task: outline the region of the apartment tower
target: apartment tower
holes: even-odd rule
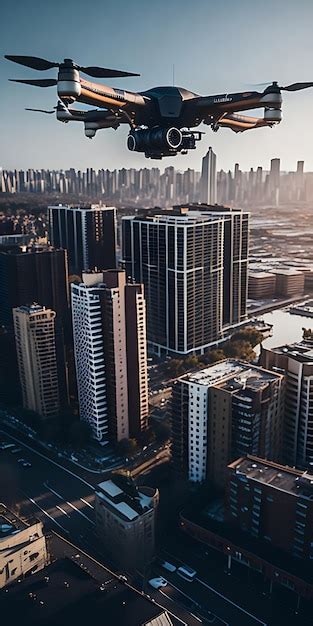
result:
[[[56,312],[36,304],[28,306],[23,306],[13,309],[14,330],[19,374],[24,408],[35,412],[44,418],[53,417],[60,413],[61,402],[59,384],[60,373],[58,366],[55,331],[55,324]]]

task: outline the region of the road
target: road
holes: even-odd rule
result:
[[[14,444],[22,450],[15,455],[9,450],[0,451],[0,501],[12,508],[18,509],[20,516],[26,518],[34,515],[42,521],[47,529],[52,529],[84,550],[113,569],[113,565],[103,554],[99,549],[99,541],[95,534],[94,497],[94,485],[88,481],[84,471],[79,470],[79,474],[68,467],[62,467],[61,463],[47,456],[41,451],[35,449],[35,443],[31,441],[26,443],[15,434],[8,433],[8,429],[0,428],[0,441],[6,441]],[[175,626],[199,626],[199,621],[191,616],[185,607],[157,593],[156,601],[171,614]],[[32,467],[23,467],[20,459],[30,462]],[[91,479],[95,480],[94,474]]]

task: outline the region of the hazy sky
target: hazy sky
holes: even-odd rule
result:
[[[204,127],[206,134],[196,150],[186,155],[160,161],[146,160],[143,155],[129,152],[126,147],[127,128],[99,131],[93,141],[85,138],[82,124],[76,123],[65,125],[56,121],[54,117],[26,112],[23,107],[52,108],[57,101],[55,88],[41,89],[7,82],[7,78],[54,77],[56,70],[43,73],[18,66],[3,59],[4,54],[29,54],[59,61],[67,56],[84,65],[97,65],[140,72],[140,77],[106,82],[135,92],[159,85],[172,84],[172,68],[175,64],[175,84],[204,95],[246,90],[253,83],[277,80],[282,84],[313,80],[313,0],[307,0],[178,0],[54,0],[50,3],[39,0],[6,1],[1,7],[0,36],[1,53],[0,68],[0,167],[7,168],[85,168],[89,166],[96,168],[145,167],[174,165],[181,169],[191,168],[200,169],[200,162],[209,145],[217,152],[219,168],[230,169],[237,160],[243,170],[260,165],[267,168],[271,157],[281,157],[283,169],[294,169],[297,159],[305,159],[305,170],[313,170],[313,130],[312,125],[313,89],[284,95],[282,124],[274,129],[265,128],[240,134],[225,129],[213,134],[209,127]]]

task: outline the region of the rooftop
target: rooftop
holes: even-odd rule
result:
[[[0,598],[2,615],[7,616],[11,625],[20,624],[24,626],[54,626],[68,623],[77,626],[84,626],[92,620],[97,623],[104,623],[108,626],[140,626],[155,621],[160,626],[170,626],[172,622],[163,610],[126,584],[119,581],[116,577],[112,576],[105,580],[99,580],[83,569],[69,558],[63,558],[54,562],[42,571],[24,579],[21,583],[10,586],[6,592],[0,592]]]
[[[248,387],[255,389],[259,389],[269,382],[282,377],[278,374],[234,359],[227,359],[200,370],[197,372],[184,375],[179,379],[187,382],[208,387],[215,386],[222,386],[228,391],[234,391]]]
[[[293,359],[299,362],[304,363],[313,364],[313,348],[312,339],[310,340],[304,340],[297,343],[275,347],[270,349],[270,351],[276,353],[284,355]]]
[[[0,504],[0,540],[26,528],[28,527],[23,521],[18,518],[2,504]]]
[[[108,480],[104,481],[97,486],[96,491],[96,496],[107,504],[105,505],[125,521],[130,522],[138,518],[153,507],[153,497],[155,494],[155,490],[143,487],[139,490],[132,479],[121,475],[117,475]]]
[[[295,496],[299,496],[308,498],[313,501],[313,475],[305,472],[252,456],[248,456],[237,460],[228,466],[230,469],[234,469],[237,475],[241,475],[259,483],[268,485],[273,488],[281,490]]]

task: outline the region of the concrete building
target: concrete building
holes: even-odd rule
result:
[[[136,435],[147,427],[148,406],[147,361],[145,338],[145,306],[142,285],[126,285],[125,271],[119,270],[107,270],[102,272],[83,273],[83,283],[72,285],[72,302],[74,347],[80,414],[81,418],[89,422],[96,438],[102,443],[113,442]]]
[[[313,342],[309,334],[302,342],[270,349],[263,348],[261,354],[261,365],[267,368],[284,373],[286,380],[285,405],[283,460],[291,466],[306,468],[313,462]]]
[[[48,207],[49,233],[50,242],[57,247],[65,248],[68,252],[69,270],[71,274],[78,274],[80,277],[82,272],[96,268],[107,269],[116,268],[116,208],[98,205],[78,206],[67,206],[59,205]]]
[[[217,200],[217,178],[216,159],[216,155],[213,151],[212,147],[209,147],[207,154],[203,157],[202,162],[202,169],[200,181],[200,202],[205,203],[209,205],[214,205]]]
[[[289,269],[274,271],[273,269],[273,273],[276,274],[276,294],[280,296],[287,297],[291,297],[303,294],[304,288],[304,283],[305,277],[303,273],[291,268]]]
[[[248,279],[248,297],[253,300],[266,299],[273,298],[275,293],[276,287],[276,275],[269,272],[250,272]]]
[[[174,468],[177,473],[193,482],[211,481],[217,488],[224,488],[227,464],[232,460],[243,454],[257,454],[277,461],[281,458],[283,407],[283,376],[233,359],[228,359],[197,372],[183,376],[177,380],[173,387],[172,410],[172,429],[173,433],[172,454]]]
[[[61,397],[60,388],[64,388],[60,381],[64,379],[65,373],[62,369],[65,363],[58,359],[55,331],[55,324],[56,312],[36,304],[28,306],[23,306],[13,309],[14,331],[19,374],[24,408],[34,411],[44,418],[55,417],[66,399]]]
[[[222,337],[224,327],[238,322],[246,316],[248,237],[248,214],[239,210],[235,211],[222,207],[208,207],[203,204],[189,207],[179,207],[166,211],[152,210],[136,217],[126,217],[122,219],[123,257],[126,274],[134,280],[144,284],[147,303],[148,341],[151,350],[158,353],[185,354],[202,353]]]
[[[262,459],[258,457],[250,456],[240,458],[228,466],[228,471],[226,495],[226,520],[235,526],[259,539],[269,543],[273,547],[292,554],[295,558],[308,559],[313,559],[313,475],[307,472],[303,472]]]
[[[37,302],[56,312],[58,320],[63,323],[67,313],[69,304],[68,287],[67,254],[66,250],[53,248],[48,245],[6,245],[0,246],[0,324],[12,328],[13,324],[12,313],[12,308]]]
[[[155,530],[156,512],[159,499],[159,490],[146,487],[137,487],[133,479],[116,474],[109,479],[97,485],[95,494],[96,528],[98,537],[119,567],[126,569],[142,568],[150,562],[154,555],[155,543]]]
[[[0,589],[1,589],[22,578],[42,569],[47,565],[49,561],[45,537],[43,533],[43,526],[42,522],[38,522],[28,525],[23,522],[12,513],[2,504],[0,504]]]

